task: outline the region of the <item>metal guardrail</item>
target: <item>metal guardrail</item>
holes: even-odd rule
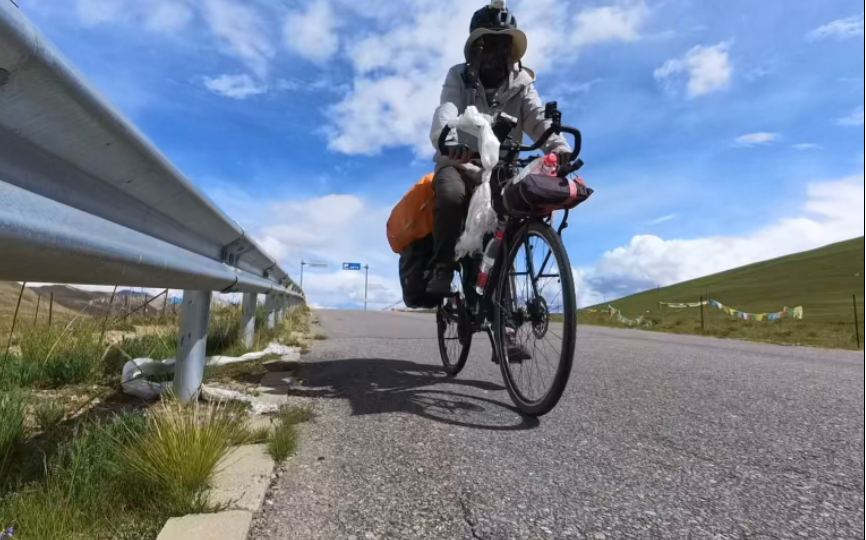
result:
[[[244,305],[255,307],[256,294],[266,295],[269,310],[279,314],[287,307],[304,303],[303,293],[280,267],[245,231],[195,188],[172,163],[40,34],[12,1],[0,0],[0,280],[172,288],[185,290],[183,326],[178,364],[181,370],[187,357],[203,366],[203,354],[194,353],[204,336],[193,337],[188,330],[202,327],[200,318],[208,316],[211,291],[245,293]],[[244,322],[248,330],[255,317],[247,308]],[[196,375],[192,372],[192,382],[197,393]]]

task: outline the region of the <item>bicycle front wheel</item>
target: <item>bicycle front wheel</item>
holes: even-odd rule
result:
[[[511,238],[500,272],[495,296],[494,321],[498,344],[501,368],[508,392],[520,411],[527,415],[540,416],[547,414],[556,406],[565,390],[571,373],[576,345],[577,314],[574,280],[571,265],[561,239],[549,225],[539,221],[532,221],[520,232]]]
[[[437,310],[437,333],[440,355],[445,372],[452,377],[457,376],[465,367],[472,344],[472,331],[465,296],[462,292],[462,275],[458,273],[453,289],[457,289],[452,296],[444,300]]]

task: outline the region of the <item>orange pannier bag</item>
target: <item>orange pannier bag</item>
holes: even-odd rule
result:
[[[434,189],[433,184],[434,174],[429,174],[414,185],[393,210],[387,223],[387,235],[390,246],[394,253],[399,254],[411,244],[433,234],[434,224]]]

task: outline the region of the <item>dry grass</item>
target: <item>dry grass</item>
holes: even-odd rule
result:
[[[65,419],[66,413],[65,407],[57,401],[52,399],[41,400],[34,408],[33,413],[40,431],[49,432],[56,428]]]
[[[56,448],[45,460],[40,478],[27,480],[22,484],[11,481],[4,484],[13,489],[4,494],[0,487],[0,522],[16,528],[15,540],[152,540],[169,517],[213,510],[208,503],[208,490],[218,463],[236,441],[238,433],[245,433],[243,418],[230,408],[203,404],[182,405],[169,399],[148,414],[126,413],[109,420],[86,420],[73,427],[60,429],[64,436]],[[266,437],[261,432],[246,432],[244,439],[236,442],[261,441]]]
[[[0,525],[17,527],[15,540],[152,540],[169,517],[209,510],[207,493],[216,465],[231,445],[277,441],[279,449],[293,448],[287,423],[280,422],[274,429],[248,430],[243,423],[244,415],[233,408],[165,403],[149,416],[115,410],[105,403],[104,411],[111,419],[95,420],[94,405],[80,395],[91,396],[94,387],[113,392],[123,363],[134,357],[168,358],[174,355],[177,317],[167,317],[145,327],[143,332],[129,323],[79,317],[54,326],[17,324],[10,355],[3,359],[8,332],[0,337],[0,452]],[[209,353],[238,355],[248,352],[240,342],[239,311],[231,306],[214,308]],[[305,331],[308,318],[306,310],[299,310],[274,329],[265,329],[263,312],[259,314],[256,350],[276,341],[288,345],[299,344],[297,334]],[[235,378],[249,377],[262,368],[261,362],[222,372],[220,376]],[[48,400],[32,400],[30,421],[27,402],[31,395],[48,396]],[[66,393],[77,396],[64,407]]]
[[[312,421],[315,416],[311,406],[300,406],[284,405],[276,415],[274,427],[267,441],[268,452],[275,461],[282,462],[286,460],[294,454],[297,448],[298,440],[298,432],[297,428],[299,424]]]
[[[7,466],[11,465],[13,454],[24,440],[25,436],[25,415],[28,396],[21,391],[11,391],[0,394],[0,481],[5,475]]]
[[[184,405],[172,400],[164,400],[149,418],[149,431],[128,445],[121,440],[115,442],[121,467],[126,471],[127,480],[143,503],[149,501],[169,514],[180,515],[203,513],[209,510],[208,495],[209,485],[217,465],[230,448],[235,434],[244,429],[243,418],[221,406],[196,404]]]

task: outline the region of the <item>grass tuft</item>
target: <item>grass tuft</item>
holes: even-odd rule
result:
[[[269,453],[274,460],[279,463],[283,462],[296,453],[298,436],[296,426],[287,424],[279,424],[271,434],[267,442],[267,448]]]
[[[45,400],[38,403],[34,408],[34,416],[40,429],[44,432],[50,432],[60,424],[64,420],[66,412],[62,404],[55,400]]]
[[[312,406],[306,405],[301,406],[283,405],[277,414],[276,418],[278,422],[291,425],[296,425],[314,420],[315,416]]]
[[[315,415],[311,406],[304,406],[282,405],[275,418],[275,424],[267,443],[268,451],[272,458],[279,463],[284,461],[293,455],[297,448],[298,436],[297,425],[314,420]]]
[[[24,440],[26,435],[25,426],[25,414],[28,397],[25,393],[18,391],[0,393],[0,480],[4,477],[7,465],[14,451]]]
[[[199,404],[185,405],[170,400],[162,403],[154,412],[149,421],[150,431],[131,445],[119,445],[120,462],[137,494],[171,515],[181,515],[203,513],[210,510],[207,494],[209,483],[218,463],[230,448],[236,433],[244,429],[242,416],[235,414],[220,406]]]

